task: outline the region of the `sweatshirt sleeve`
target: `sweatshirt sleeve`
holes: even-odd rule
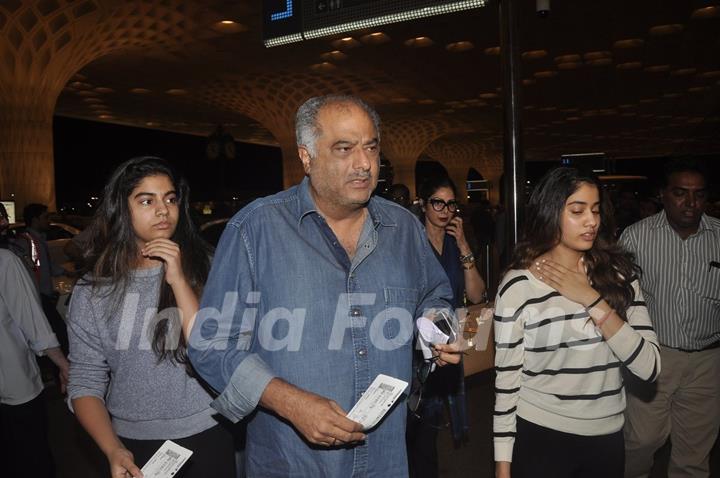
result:
[[[645,381],[651,382],[656,379],[661,369],[660,356],[658,341],[649,316],[637,278],[632,284],[635,295],[634,299],[627,311],[627,321],[618,332],[606,342],[613,352],[623,363],[632,374]]]
[[[68,319],[68,332],[70,348],[69,358],[70,364],[68,391],[68,402],[70,405],[73,399],[85,396],[91,396],[96,397],[104,401],[109,381],[109,370],[92,306],[90,295],[91,286],[75,286],[70,305]]]
[[[517,301],[511,298],[512,292],[505,289],[506,280],[501,285],[495,303],[494,327],[496,352],[495,359],[496,380],[495,385],[495,401],[493,425],[494,457],[496,461],[512,461],[513,450],[516,433],[516,411],[521,383],[521,378],[524,359],[524,333],[521,309],[517,307]]]

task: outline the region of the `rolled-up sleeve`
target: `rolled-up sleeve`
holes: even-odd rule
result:
[[[69,360],[70,366],[68,389],[68,403],[71,405],[73,399],[85,396],[91,396],[96,397],[104,401],[109,381],[109,368],[103,348],[101,339],[95,319],[90,298],[91,286],[76,286],[73,292],[68,315],[68,333],[70,348]]]
[[[0,294],[11,318],[22,333],[30,349],[37,355],[42,355],[44,350],[55,347],[59,347],[59,343],[48,322],[42,310],[37,290],[29,274],[19,258],[8,252],[6,261],[3,261],[2,274],[2,283],[8,286],[0,288]]]
[[[252,313],[245,319],[246,301],[255,302],[260,293],[255,290],[253,276],[254,262],[249,239],[241,225],[231,221],[226,228],[216,250],[211,270],[203,294],[199,311],[190,336],[188,354],[195,369],[220,395],[213,403],[212,407],[232,421],[238,421],[255,409],[267,385],[275,376],[272,370],[258,355],[250,352],[255,335],[255,319]]]

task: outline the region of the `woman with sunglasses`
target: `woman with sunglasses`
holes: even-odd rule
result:
[[[428,376],[429,364],[423,363],[421,355],[414,359],[416,397],[423,397],[409,402],[411,414],[408,418],[407,437],[410,477],[438,477],[438,462],[436,444],[437,434],[441,426],[445,400],[449,406],[453,439],[458,443],[462,440],[468,429],[464,387],[464,376],[462,364],[437,369]],[[422,204],[423,220],[429,241],[436,256],[448,276],[453,293],[453,308],[464,307],[464,298],[473,303],[483,302],[485,295],[485,284],[478,271],[472,251],[465,236],[462,219],[458,213],[457,191],[453,181],[445,176],[428,179],[421,187],[419,193]]]
[[[595,179],[572,168],[558,168],[548,173],[537,185],[528,203],[523,238],[515,248],[513,260],[499,287],[495,303],[496,379],[495,386],[494,443],[497,478],[547,477],[622,478],[624,471],[623,413],[626,405],[623,378],[653,381],[660,370],[658,343],[636,277],[639,271],[629,255],[614,243],[607,197]]]

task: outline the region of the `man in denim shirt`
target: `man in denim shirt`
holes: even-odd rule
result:
[[[379,167],[379,116],[357,97],[329,96],[309,99],[298,111],[296,121],[298,152],[307,176],[299,186],[249,204],[230,221],[220,241],[190,341],[189,355],[197,371],[220,395],[212,406],[234,422],[249,416],[246,453],[246,471],[249,477],[371,477],[400,477],[408,475],[404,436],[406,411],[402,401],[374,429],[366,430],[344,416],[379,373],[410,381],[412,337],[415,319],[433,308],[449,308],[452,295],[446,275],[431,251],[420,223],[404,208],[371,195],[377,183]],[[460,362],[455,346],[435,346],[439,364]]]

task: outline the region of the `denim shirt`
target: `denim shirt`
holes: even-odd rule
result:
[[[369,212],[352,261],[314,205],[307,177],[301,184],[279,193],[253,202],[230,219],[219,243],[190,340],[189,356],[198,373],[220,394],[212,406],[233,421],[248,417],[246,456],[247,476],[382,477],[408,476],[405,439],[406,405],[401,399],[361,444],[335,448],[317,447],[306,442],[290,424],[257,404],[265,388],[273,376],[335,401],[348,412],[379,373],[410,382],[413,321],[429,308],[449,308],[452,294],[447,277],[431,250],[420,222],[408,211],[391,202],[373,196],[367,206]]]

